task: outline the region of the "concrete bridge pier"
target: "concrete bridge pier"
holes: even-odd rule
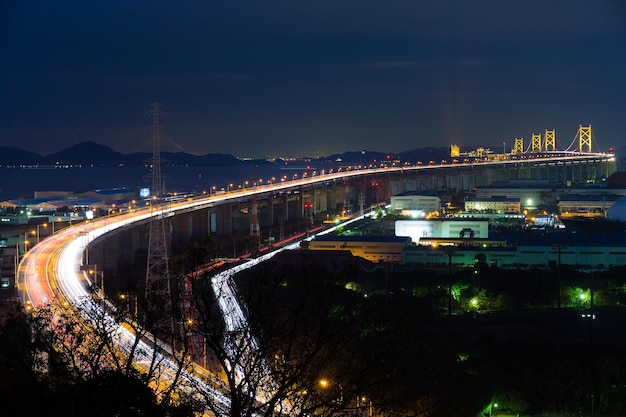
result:
[[[84,253],[84,264],[95,265],[99,275],[89,277],[93,284],[104,280],[105,288],[114,288],[127,281],[135,281],[138,275],[145,276],[145,269],[147,265],[147,250],[149,242],[149,223],[142,223],[123,230],[90,243]]]
[[[215,233],[220,234],[232,234],[233,230],[233,203],[227,203],[220,205],[213,208],[215,215]]]

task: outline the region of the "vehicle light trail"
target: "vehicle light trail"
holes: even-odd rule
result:
[[[83,254],[90,242],[106,234],[114,232],[132,223],[148,219],[154,215],[165,215],[168,210],[129,213],[111,218],[107,218],[76,226],[61,231],[32,248],[20,262],[18,280],[21,296],[33,309],[44,308],[52,304],[80,306],[78,310],[88,321],[105,320],[106,328],[113,329],[120,348],[129,355],[135,342],[136,335],[105,312],[102,305],[92,298],[87,290],[89,282],[84,271],[80,271],[83,264]],[[299,240],[288,245],[266,253],[257,258],[251,259],[214,277],[212,281],[227,328],[231,330],[245,328],[247,324],[247,319],[238,301],[232,277],[236,273],[265,261],[283,250],[291,250],[298,247]],[[173,376],[178,366],[169,355],[154,351],[150,345],[140,340],[135,350],[138,354],[138,364],[149,362],[154,354],[161,365],[161,374]],[[230,399],[226,394],[215,388],[214,384],[204,382],[191,373],[184,370],[182,377],[207,394],[211,396],[227,410],[230,405]],[[247,334],[250,349],[257,349],[256,340]],[[171,210],[187,206],[182,203],[169,208]],[[271,377],[267,369],[267,383],[271,384]],[[320,233],[329,233],[330,228]]]
[[[104,312],[101,305],[91,298],[87,290],[87,278],[81,268],[83,254],[90,242],[106,234],[113,233],[136,222],[148,221],[151,217],[174,215],[178,210],[187,211],[213,204],[218,204],[249,197],[253,194],[285,190],[293,187],[352,176],[406,171],[418,169],[429,169],[453,166],[476,165],[477,164],[462,164],[408,167],[369,168],[339,172],[295,180],[278,184],[272,184],[184,201],[171,202],[158,207],[151,207],[74,226],[58,232],[37,244],[23,257],[19,265],[16,279],[19,293],[27,308],[39,309],[55,303],[63,306],[66,302],[75,306],[85,306],[85,300],[90,300],[84,308],[85,319],[106,316],[107,325],[115,326],[121,349],[129,353],[135,338],[134,333],[118,323]],[[268,259],[283,250],[295,249],[299,241],[278,249],[268,252],[213,277],[212,282],[228,331],[236,331],[246,327],[246,318],[236,296],[233,275]],[[154,354],[158,355],[158,363],[163,365],[163,375],[170,375],[178,368],[172,357],[153,350],[148,344],[140,340],[138,351],[145,352],[139,360],[146,360]],[[230,406],[230,400],[225,394],[184,370],[182,377],[192,382],[206,394],[215,397],[226,411]],[[538,159],[543,163],[559,163],[567,159],[601,158],[606,159],[612,155],[598,154],[568,156],[552,156]],[[494,165],[501,165],[532,162],[527,159],[493,162]],[[248,335],[250,347],[256,348],[256,341]],[[356,221],[363,217],[356,217],[347,222]],[[332,228],[318,234],[332,232]],[[268,371],[268,383],[272,382]]]

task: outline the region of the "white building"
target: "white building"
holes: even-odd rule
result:
[[[521,212],[521,204],[519,198],[497,197],[493,197],[489,198],[466,198],[464,205],[465,212],[484,212],[499,213],[516,214]]]
[[[395,224],[395,235],[400,237],[410,237],[414,243],[418,243],[420,238],[429,237],[452,238],[489,238],[489,224],[488,220],[438,220],[398,220]]]
[[[392,210],[399,210],[408,215],[412,215],[414,217],[425,217],[430,213],[439,213],[441,206],[441,199],[438,195],[421,194],[413,192],[408,192],[397,195],[391,197],[391,203],[390,203]]]

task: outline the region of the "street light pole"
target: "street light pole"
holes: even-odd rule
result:
[[[334,385],[338,386],[340,391],[340,395],[339,402],[342,403],[343,401],[344,396],[343,389],[342,385],[336,382],[327,380],[328,379],[323,379],[319,380],[319,385],[324,388],[328,388],[331,384]]]
[[[88,264],[81,266],[81,270],[87,272],[88,276],[93,276],[93,285],[98,288],[98,275],[100,278],[100,283],[99,288],[101,293],[103,304],[105,298],[104,275],[104,271],[98,271],[96,264],[91,265]]]
[[[42,224],[37,224],[36,228],[37,244],[41,243],[40,242],[40,227],[43,226],[44,228],[48,226],[47,222]]]

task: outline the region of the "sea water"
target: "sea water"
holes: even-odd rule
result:
[[[151,172],[143,167],[82,167],[60,168],[11,168],[1,167],[0,172],[0,201],[33,198],[36,191],[64,191],[78,193],[94,190],[102,190],[116,188],[128,188],[135,189],[152,186]],[[162,168],[166,192],[189,193],[199,194],[244,187],[252,187],[254,183],[263,184],[270,182],[288,181],[301,177],[305,171],[311,175],[317,168],[312,167],[264,165],[242,165],[234,167],[172,167]]]

